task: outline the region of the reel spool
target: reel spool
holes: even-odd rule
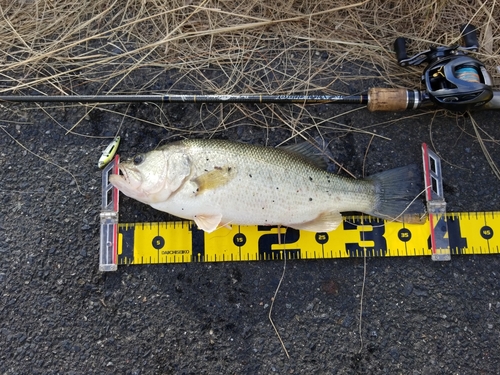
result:
[[[493,98],[492,80],[485,67],[481,62],[467,55],[469,51],[477,51],[479,44],[477,38],[476,28],[471,25],[465,25],[460,28],[463,39],[463,46],[443,47],[432,47],[412,57],[408,58],[406,54],[406,38],[397,38],[394,44],[398,61],[401,66],[428,64],[422,75],[422,82],[426,88],[426,96],[437,106],[452,111],[463,112],[483,106]]]

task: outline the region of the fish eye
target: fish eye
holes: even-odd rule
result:
[[[140,154],[138,155],[137,155],[133,158],[133,162],[136,166],[141,164],[144,160],[144,155]]]

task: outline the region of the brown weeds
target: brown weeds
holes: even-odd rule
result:
[[[262,93],[277,93],[327,91],[330,81],[366,79],[366,75],[345,74],[344,62],[369,62],[374,76],[380,76],[388,86],[417,86],[419,68],[406,70],[397,67],[392,45],[396,37],[403,36],[410,40],[409,53],[425,49],[430,44],[451,44],[459,42],[458,26],[469,22],[477,26],[482,47],[479,56],[498,83],[500,60],[500,8],[495,1],[364,1],[354,2],[329,0],[268,2],[260,0],[242,2],[207,0],[175,0],[167,2],[158,0],[91,0],[69,1],[37,0],[1,1],[0,16],[0,37],[2,89],[15,91],[40,85],[51,86],[62,94],[78,93],[78,88],[68,84],[77,77],[80,85],[90,82],[108,83],[107,91],[123,90],[121,83],[135,71],[149,67],[178,70],[187,75],[192,75],[193,84],[200,92],[231,93],[243,90]],[[219,68],[225,76],[224,84],[216,86],[202,74],[207,67]],[[150,87],[137,87],[132,90],[152,91]]]
[[[377,86],[418,88],[422,67],[401,68],[397,64],[392,44],[399,35],[409,39],[409,56],[433,44],[449,45],[459,43],[459,25],[472,22],[478,29],[481,48],[476,57],[484,62],[498,90],[500,79],[500,8],[496,1],[466,0],[448,1],[432,0],[360,1],[314,0],[276,1],[250,0],[242,2],[222,0],[121,0],[0,0],[0,93],[54,95],[98,94],[181,93],[228,94],[237,93],[286,94],[297,93],[356,94],[366,91],[374,82]],[[311,128],[321,131],[323,126],[370,133],[368,129],[357,129],[335,122],[335,118],[321,118],[311,113],[303,106],[263,106],[257,109],[241,106],[220,106],[206,113],[200,122],[215,118],[220,124],[220,129],[226,129],[243,120],[253,124],[268,127],[276,121],[287,127],[293,136],[303,136]],[[173,128],[168,119],[161,115],[156,119],[148,120],[167,128]],[[190,133],[204,131],[188,125]],[[170,83],[166,84],[165,72],[171,72]],[[137,84],[136,76],[148,77]]]

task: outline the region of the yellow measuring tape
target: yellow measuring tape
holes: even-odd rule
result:
[[[269,260],[290,259],[324,259],[358,257],[365,255],[371,257],[413,256],[431,256],[431,229],[429,223],[412,225],[388,221],[366,216],[345,217],[343,223],[334,231],[327,233],[316,233],[292,229],[263,226],[234,226],[230,229],[220,228],[210,234],[200,230],[192,222],[186,221],[154,223],[118,224],[118,264],[140,264]],[[500,212],[464,212],[462,213],[451,213],[435,218],[434,225],[439,226],[447,225],[447,235],[451,254],[500,254],[500,234],[495,235],[493,228],[500,228]]]

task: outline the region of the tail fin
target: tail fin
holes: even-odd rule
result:
[[[374,183],[376,195],[376,203],[372,212],[367,212],[368,214],[388,220],[392,220],[410,223],[423,223],[425,220],[425,209],[422,201],[419,196],[422,192],[421,174],[420,174],[417,166],[415,164],[407,166],[396,168],[373,175],[367,178]]]

